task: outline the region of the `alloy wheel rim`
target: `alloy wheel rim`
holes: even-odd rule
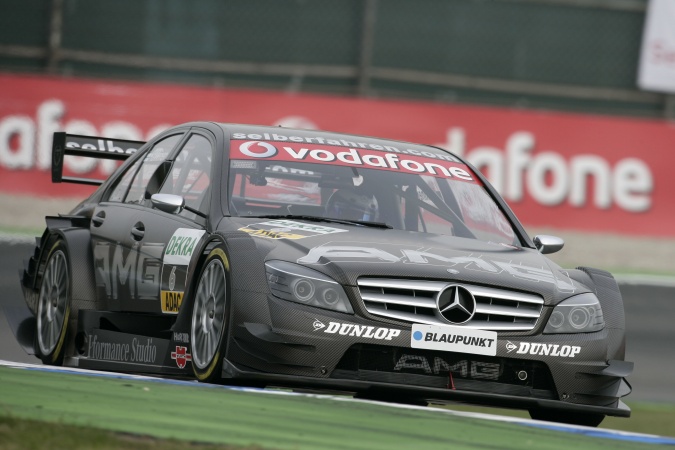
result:
[[[64,324],[69,293],[69,278],[65,254],[59,249],[50,258],[44,272],[38,305],[37,329],[38,341],[42,355],[50,355],[58,345]]]
[[[198,369],[203,369],[209,365],[217,352],[221,337],[225,324],[226,281],[224,268],[220,260],[213,260],[207,266],[199,282],[195,297],[195,301],[192,319],[191,335],[192,351],[192,362]]]

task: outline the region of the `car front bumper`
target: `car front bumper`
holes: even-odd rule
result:
[[[365,397],[401,399],[405,401],[416,399],[432,402],[457,401],[496,406],[527,409],[552,409],[628,417],[631,411],[620,399],[632,391],[625,379],[632,371],[633,363],[623,361],[619,341],[623,341],[623,330],[607,329],[598,332],[572,335],[551,335],[499,334],[495,356],[411,348],[411,325],[380,322],[355,315],[337,313],[296,304],[268,296],[249,295],[245,304],[235,301],[228,348],[223,366],[223,378],[254,380],[271,385],[319,388],[367,394]]]

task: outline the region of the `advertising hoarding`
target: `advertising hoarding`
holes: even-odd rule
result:
[[[527,226],[651,236],[675,236],[675,211],[672,194],[675,190],[675,178],[669,173],[675,162],[675,124],[661,120],[624,118],[396,100],[380,100],[254,90],[243,90],[4,74],[0,76],[0,193],[61,197],[84,197],[93,191],[91,187],[68,184],[52,185],[50,175],[52,135],[55,131],[132,140],[146,140],[171,125],[198,120],[239,123],[268,124],[319,129],[430,144],[446,148],[465,158],[485,174]],[[116,161],[99,161],[72,156],[66,158],[64,174],[92,177],[107,176],[115,168]]]

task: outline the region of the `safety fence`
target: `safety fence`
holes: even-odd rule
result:
[[[655,117],[675,118],[675,97],[637,90],[636,75],[647,0],[242,0],[186,2],[179,0],[25,0],[18,2],[2,0],[0,19],[0,70],[154,81],[166,81],[205,85],[346,94],[374,98],[406,97],[453,103],[473,103]]]

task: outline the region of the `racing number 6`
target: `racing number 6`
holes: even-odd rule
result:
[[[195,295],[191,324],[191,338],[192,364],[193,370],[197,380],[205,382],[214,382],[220,379],[220,373],[226,345],[226,330],[229,318],[229,291],[228,287],[229,263],[226,253],[222,247],[217,247],[210,252],[201,271]]]

